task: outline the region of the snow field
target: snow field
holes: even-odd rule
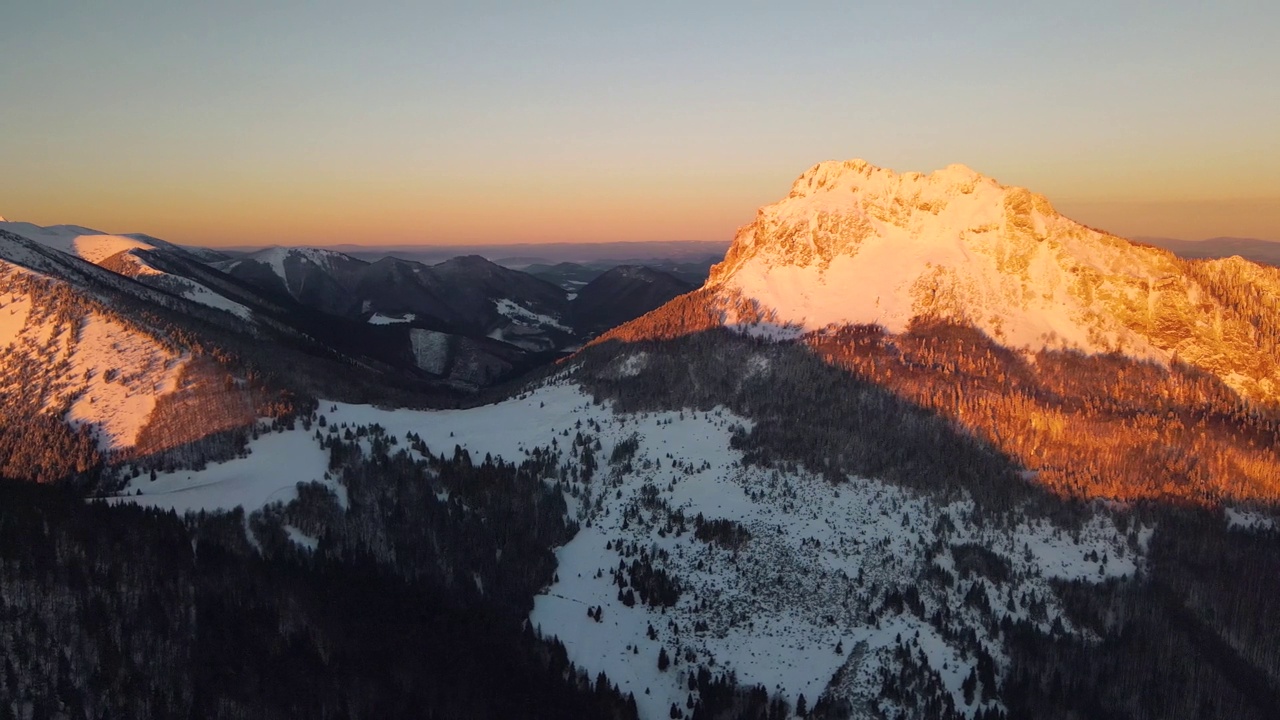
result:
[[[219,294],[201,284],[185,278],[176,278],[189,287],[182,292],[183,296],[188,299],[213,308],[229,312],[245,320],[253,320],[252,312],[249,308]]]
[[[296,430],[289,432],[264,434],[252,443],[252,451],[247,457],[214,464],[201,471],[181,470],[170,473],[159,473],[153,482],[146,473],[130,480],[119,498],[113,498],[111,502],[129,502],[145,506],[173,510],[179,513],[226,510],[242,507],[247,515],[275,502],[288,502],[297,497],[297,483],[320,482],[334,490],[345,507],[345,488],[327,477],[328,454],[319,447],[312,434]]]

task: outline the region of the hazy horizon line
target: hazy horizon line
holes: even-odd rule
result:
[[[568,247],[670,245],[687,245],[732,246],[733,239],[602,240],[596,241],[561,240],[557,241],[534,241],[434,242],[430,241],[420,242],[367,243],[353,242],[331,243],[285,243],[279,242],[224,244],[213,244],[170,240],[164,236],[136,230],[121,232],[108,231],[73,222],[64,222],[45,225],[0,214],[0,222],[28,224],[43,228],[72,227],[107,235],[145,235],[183,246],[240,252],[252,252],[276,247],[285,248],[305,247],[326,249],[349,248],[360,250],[400,250],[466,248]],[[1280,243],[1280,237],[1273,238],[1239,235],[1215,235],[1204,237],[1191,237],[1153,234],[1122,234],[1101,230],[1116,237],[1139,242],[1154,240],[1198,243],[1216,241],[1248,241]]]

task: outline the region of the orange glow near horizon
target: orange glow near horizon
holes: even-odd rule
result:
[[[401,187],[327,187],[305,184],[291,188],[197,188],[188,196],[166,187],[145,198],[142,189],[110,188],[73,201],[69,192],[52,197],[6,198],[5,218],[45,225],[66,223],[82,225],[108,232],[143,232],[175,242],[212,246],[255,245],[414,245],[509,244],[555,242],[616,242],[666,240],[730,240],[737,227],[752,220],[756,206],[772,200],[743,188],[672,189],[649,185],[632,188],[594,187],[577,188],[548,183],[527,188],[446,188],[433,192]],[[30,212],[16,211],[25,203]]]
[[[549,185],[520,193],[490,189],[459,189],[433,194],[383,188],[362,194],[346,188],[300,187],[268,194],[267,187],[243,194],[231,188],[204,188],[187,195],[178,188],[143,189],[115,188],[78,199],[69,192],[40,198],[7,197],[3,214],[9,220],[42,224],[78,224],[108,232],[143,232],[175,242],[206,246],[301,245],[427,245],[514,244],[556,242],[731,241],[737,228],[752,221],[757,207],[781,199],[791,178],[765,190],[711,183],[705,189],[642,187],[627,192],[609,187],[578,189]],[[1056,209],[1075,220],[1124,237],[1144,236],[1195,239],[1222,236],[1280,239],[1280,198],[1200,200],[1054,200]],[[26,204],[30,212],[16,212]]]

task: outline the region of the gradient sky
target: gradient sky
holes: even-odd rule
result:
[[[650,240],[728,240],[760,205],[780,199],[800,172],[819,160],[861,157],[893,169],[929,171],[957,161],[998,179],[1046,194],[1068,216],[1120,234],[1197,238],[1227,234],[1280,240],[1280,2],[957,2],[949,3],[555,2],[72,2],[17,0],[0,8],[0,216],[43,224],[72,223],[199,244],[461,243]]]

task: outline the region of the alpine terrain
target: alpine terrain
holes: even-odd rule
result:
[[[619,267],[572,292],[469,256],[432,266],[299,249],[225,258],[136,236],[2,234],[3,474],[53,485],[1,484],[0,531],[0,715],[279,717],[1000,718],[1272,718],[1280,704],[1280,270],[1237,258],[1193,260],[1119,238],[1061,217],[1046,198],[955,165],[925,176],[853,161],[819,163],[745,227],[700,289],[651,269]],[[485,342],[531,354],[585,346],[554,361],[456,373],[460,338],[496,358]],[[30,438],[65,449],[52,464]],[[15,432],[17,412],[40,428]]]

